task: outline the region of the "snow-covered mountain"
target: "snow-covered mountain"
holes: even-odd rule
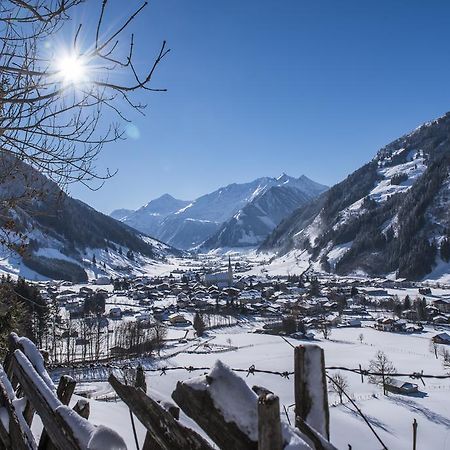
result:
[[[202,245],[203,249],[230,247],[242,247],[259,245],[281,221],[296,209],[304,205],[328,188],[315,182],[303,175],[298,180],[284,174],[276,179],[277,184],[273,185],[268,184],[261,192],[242,208],[230,219],[223,224],[217,232]]]
[[[158,240],[151,238],[120,222],[98,212],[82,202],[67,195],[40,173],[24,163],[1,156],[0,161],[0,203],[2,210],[0,215],[2,236],[0,269],[32,278],[40,274],[49,278],[76,281],[86,280],[87,276],[107,276],[131,273],[140,267],[179,252]],[[18,255],[7,248],[24,244]]]
[[[274,250],[283,255],[295,249],[305,249],[316,266],[325,270],[343,274],[354,273],[364,273],[375,276],[391,274],[412,279],[437,276],[441,273],[450,272],[450,179],[449,175],[450,159],[450,112],[441,118],[425,124],[381,149],[371,161],[328,190],[315,201],[296,211],[276,228],[261,246],[261,250]]]
[[[176,199],[169,194],[165,194],[160,197],[151,201],[142,207],[135,211],[131,210],[123,209],[116,210],[111,213],[110,216],[138,230],[150,235],[159,235],[163,223],[167,216],[176,212],[190,204],[190,202]]]
[[[259,178],[251,182],[239,184],[234,183],[202,196],[190,202],[177,200],[167,194],[121,219],[125,223],[137,229],[147,233],[177,248],[190,249],[198,246],[215,234],[226,223],[259,198],[259,203],[255,203],[256,207],[264,206],[269,212],[264,230],[260,229],[260,219],[245,222],[245,231],[259,237],[258,241],[254,240],[253,245],[261,241],[285,215],[292,211],[292,205],[300,206],[301,202],[306,198],[312,198],[327,188],[303,176],[297,179],[284,174],[279,178],[265,177]],[[269,196],[264,196],[270,189],[276,187],[283,188],[279,193],[273,192],[271,208]],[[147,208],[158,201],[159,209]],[[241,216],[246,217],[251,212],[249,208],[246,212],[242,212]],[[252,224],[258,229],[250,230]],[[261,211],[260,216],[268,213]],[[252,213],[248,218],[256,216]],[[286,205],[279,204],[285,201]]]

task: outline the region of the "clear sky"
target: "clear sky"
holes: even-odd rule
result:
[[[132,26],[137,41],[136,54],[143,64],[155,55],[162,40],[167,40],[172,51],[159,68],[153,86],[168,88],[168,93],[145,94],[145,100],[149,105],[145,118],[130,112],[140,137],[106,146],[96,167],[118,169],[118,174],[99,191],[91,192],[80,186],[71,186],[72,195],[107,213],[118,207],[135,208],[166,192],[182,199],[191,199],[232,182],[245,182],[261,176],[276,176],[283,172],[296,176],[303,174],[321,183],[332,185],[370,159],[379,148],[425,121],[435,118],[449,110],[450,78],[450,2],[433,0],[153,0]],[[111,0],[109,20],[118,20],[141,2],[134,0]],[[98,9],[100,0],[91,0],[80,8],[91,17]]]

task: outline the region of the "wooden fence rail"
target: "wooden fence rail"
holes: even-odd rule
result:
[[[142,450],[212,450],[216,447],[226,450],[281,450],[288,446],[292,449],[305,450],[337,450],[329,441],[329,416],[323,351],[316,345],[296,347],[294,356],[295,374],[294,386],[296,406],[296,428],[284,423],[280,417],[280,404],[278,396],[263,387],[254,386],[251,390],[244,380],[220,361],[206,374],[182,382],[178,382],[172,394],[172,400],[163,398],[153,391],[148,393],[143,368],[137,369],[135,382],[131,385],[116,374],[111,374],[108,380],[120,399],[128,406],[132,418],[137,418],[147,431],[141,446]],[[69,376],[63,375],[56,387],[48,375],[42,355],[28,339],[19,337],[14,333],[10,335],[9,350],[3,365],[0,369],[0,449],[77,450],[127,449],[125,443],[118,433],[105,427],[98,427],[89,422],[89,402],[83,399],[78,401],[72,410],[69,405],[77,383]],[[35,415],[39,416],[44,427],[38,442],[30,429]],[[201,432],[194,431],[185,416],[195,421]]]

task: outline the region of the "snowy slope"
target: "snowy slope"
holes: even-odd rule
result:
[[[366,376],[363,383],[358,373],[340,372],[349,382],[346,390],[362,411],[388,449],[409,450],[412,446],[412,423],[415,418],[419,422],[417,449],[449,449],[450,429],[450,416],[449,412],[450,390],[449,379],[426,379],[425,386],[419,381],[406,378],[402,380],[418,383],[420,393],[415,396],[392,394],[384,397],[379,386],[369,383]],[[430,338],[437,332],[427,328],[423,333],[411,335],[376,331],[371,327],[334,329],[329,340],[319,339],[315,342],[324,349],[326,366],[342,366],[357,369],[360,363],[365,370],[378,350],[384,351],[399,372],[409,373],[422,371],[426,374],[445,375],[441,358],[436,359],[429,349]],[[291,372],[294,367],[293,348],[279,337],[250,333],[253,324],[242,323],[238,326],[209,332],[204,339],[225,347],[233,345],[232,350],[219,353],[201,351],[197,353],[177,352],[175,356],[164,355],[161,361],[153,359],[141,362],[149,368],[182,366],[212,367],[218,358],[230,367],[245,369],[254,364],[257,369]],[[329,391],[330,417],[330,440],[338,449],[347,449],[349,444],[355,449],[378,450],[381,446],[353,405],[347,399],[341,405],[336,394]],[[128,410],[122,402],[103,402],[90,399],[92,423],[113,427],[124,438],[130,448],[134,445]],[[244,372],[238,374],[250,387],[254,385],[264,386],[280,397],[281,419],[287,421],[284,411],[284,406],[292,423],[293,420],[294,388],[292,377],[286,378],[275,375],[260,373],[248,376]],[[201,375],[204,371],[190,372],[183,370],[172,370],[161,376],[159,372],[147,372],[147,385],[164,397],[170,397],[178,381],[186,380]],[[77,383],[77,390],[90,390],[95,397],[96,390],[101,398],[105,394],[105,383],[91,383]],[[139,443],[142,444],[145,434],[141,425],[137,422]],[[288,338],[292,345],[298,345],[302,342]],[[362,332],[363,338],[362,344],[358,338]],[[179,330],[179,337],[183,335],[185,331]]]
[[[226,247],[251,246],[259,245],[282,220],[295,210],[304,205],[321,193],[327,188],[312,181],[303,176],[296,180],[285,175],[276,179],[280,183],[263,191],[229,220],[223,224],[219,231],[207,240],[202,247],[206,249]]]
[[[0,199],[4,204],[12,199],[19,199],[2,210],[2,221],[14,220],[13,231],[0,249],[3,258],[1,264],[3,269],[12,273],[18,273],[35,278],[41,276],[50,278],[77,281],[86,280],[88,273],[93,276],[117,273],[122,270],[131,271],[148,262],[165,259],[169,254],[179,253],[167,245],[147,236],[97,211],[80,201],[72,198],[60,190],[57,185],[24,163],[13,162],[20,165],[14,172],[14,177],[10,176],[2,177],[3,181],[0,186]],[[25,244],[23,251],[18,255],[4,246],[12,244]],[[0,174],[8,174],[7,162],[2,158],[0,168]],[[91,264],[95,254],[96,265]],[[1,229],[4,233],[5,224]]]
[[[278,226],[261,246],[261,250],[285,253],[295,248],[308,250],[313,259],[325,270],[341,273],[363,272],[373,275],[381,275],[394,272],[401,277],[420,279],[426,277],[440,260],[439,255],[441,243],[449,237],[450,217],[448,211],[450,192],[449,168],[450,164],[450,113],[439,119],[426,123],[381,149],[373,160],[350,175],[321,196],[316,205],[311,206],[304,211],[296,211]],[[442,264],[439,272],[442,277]]]

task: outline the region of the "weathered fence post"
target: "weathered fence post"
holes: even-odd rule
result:
[[[59,383],[57,387],[57,391],[56,393],[58,398],[64,405],[68,405],[73,394],[76,386],[76,381],[71,377],[67,375],[63,375],[60,379]]]
[[[183,450],[187,449],[200,450],[213,450],[209,443],[194,431],[182,425],[166,409],[144,393],[142,389],[127,385],[121,383],[115,376],[111,374],[108,380],[111,385],[118,395],[148,430],[144,444],[143,449],[162,450]]]
[[[262,393],[258,399],[258,450],[283,450],[283,439],[281,429],[280,412],[279,397],[271,393]]]
[[[147,387],[146,383],[145,374],[143,367],[139,365],[136,370],[136,374],[135,387],[139,387],[140,388],[145,392],[147,392]]]
[[[72,396],[76,386],[76,382],[71,377],[67,375],[62,375],[58,385],[56,395],[63,405],[68,405]],[[43,429],[40,440],[38,446],[39,450],[45,449],[50,450],[55,448],[51,442],[49,437],[45,429]]]
[[[323,349],[316,345],[301,345],[295,347],[294,358],[294,365],[295,403],[296,425],[300,430],[311,438],[310,433],[307,429],[311,428],[319,433],[324,439],[329,440],[329,414],[327,388],[325,369],[324,353]],[[306,427],[302,425],[306,423]]]
[[[90,414],[90,404],[87,400],[83,399],[79,399],[75,405],[74,404],[73,410],[79,415],[85,419],[88,419]]]
[[[416,420],[417,419],[414,419],[413,424],[413,450],[416,450],[417,438],[417,430],[418,424]]]

